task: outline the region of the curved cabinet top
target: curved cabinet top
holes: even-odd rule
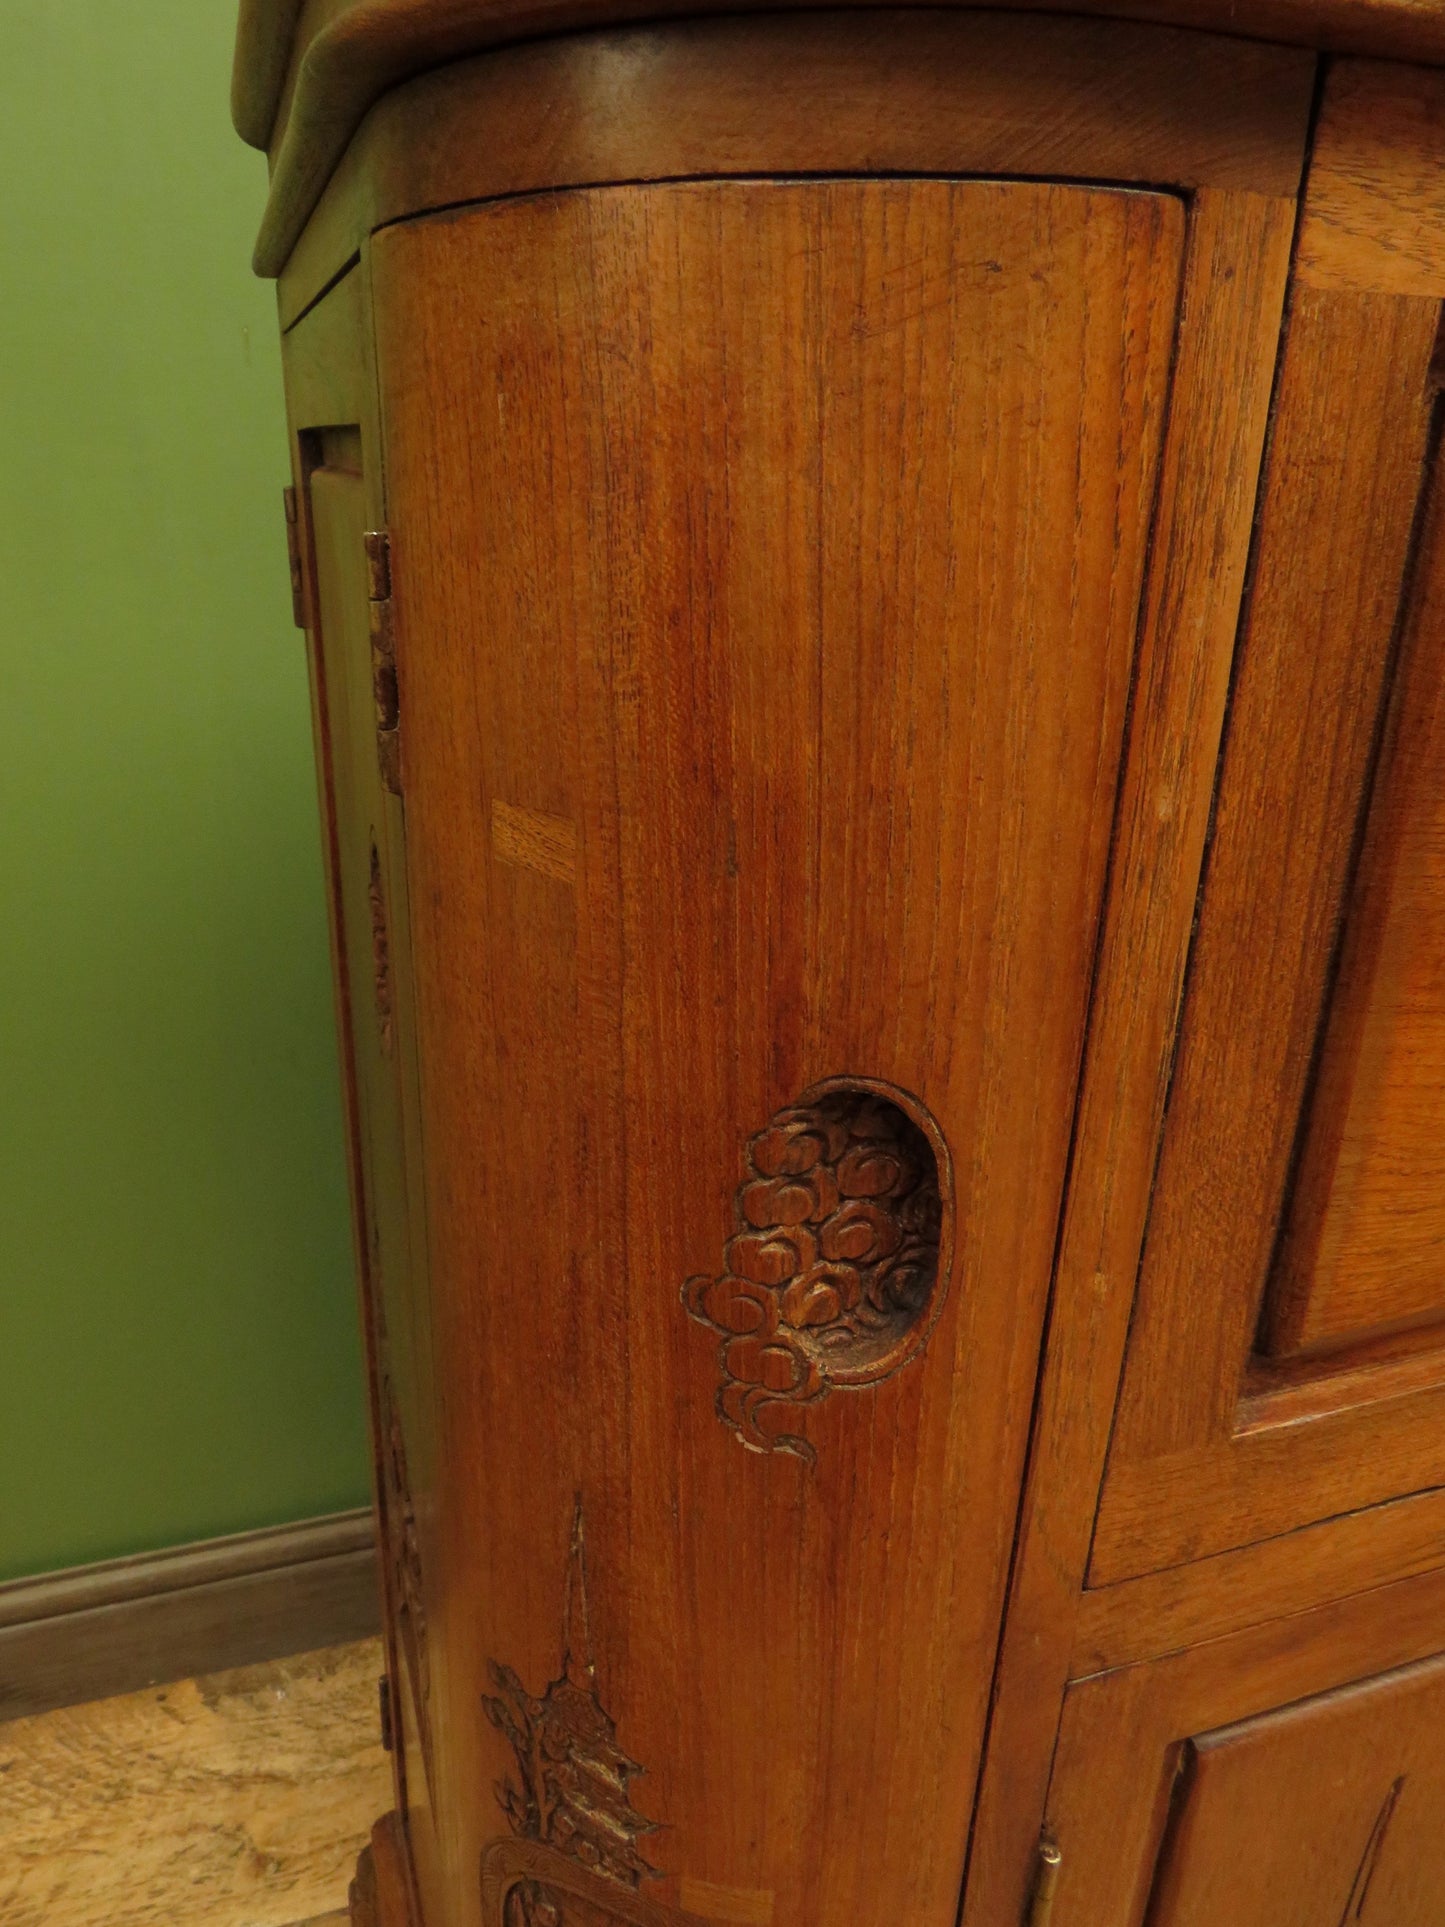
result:
[[[244,139],[272,154],[272,187],[253,263],[260,274],[277,275],[343,152],[374,100],[411,75],[485,49],[552,34],[634,20],[722,11],[769,10],[757,0],[241,0],[232,89],[233,120]],[[1080,13],[1190,27],[1318,48],[1445,64],[1445,0],[1256,0],[1245,10],[1234,0],[1015,0],[1015,11]],[[803,5],[837,4],[839,0],[803,0]]]

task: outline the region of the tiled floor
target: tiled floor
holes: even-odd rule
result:
[[[342,1922],[347,1886],[372,1822],[391,1805],[389,1763],[378,1742],[377,1680],[383,1667],[379,1642],[370,1641],[257,1667],[238,1670],[0,1725],[0,1922],[5,1927],[320,1927]]]

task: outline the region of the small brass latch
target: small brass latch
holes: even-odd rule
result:
[[[1050,1927],[1053,1917],[1053,1908],[1062,1862],[1062,1854],[1057,1844],[1047,1837],[1040,1841],[1037,1853],[1036,1876],[1027,1921],[1027,1927]]]

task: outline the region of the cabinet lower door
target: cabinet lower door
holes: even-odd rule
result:
[[[1433,1576],[1161,1660],[1084,1680],[1068,1694],[1050,1801],[1050,1831],[1063,1856],[1051,1922],[1063,1927],[1433,1927],[1445,1918],[1445,1654],[1371,1671],[1361,1648],[1391,1658],[1440,1627],[1441,1576]]]

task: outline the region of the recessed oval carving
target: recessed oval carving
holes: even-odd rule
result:
[[[947,1289],[951,1236],[951,1166],[942,1133],[926,1107],[903,1090],[872,1080],[834,1078],[814,1086],[778,1113],[746,1144],[746,1175],[734,1195],[734,1226],[719,1274],[691,1277],[681,1290],[689,1315],[720,1334],[717,1414],[749,1449],[815,1457],[808,1441],[782,1429],[788,1409],[821,1400],[830,1390],[862,1387],[892,1374],[918,1352],[937,1318]]]

